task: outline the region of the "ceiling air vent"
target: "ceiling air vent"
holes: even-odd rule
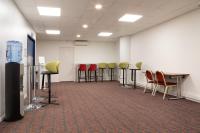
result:
[[[75,40],[74,42],[74,46],[88,46],[88,40]]]

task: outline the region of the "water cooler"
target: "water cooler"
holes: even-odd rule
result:
[[[23,81],[24,69],[24,65],[20,63],[22,59],[22,45],[20,42],[16,41],[8,41],[7,44],[7,62],[5,65],[5,121],[15,121],[20,119],[23,118],[24,112],[24,105],[23,86]]]

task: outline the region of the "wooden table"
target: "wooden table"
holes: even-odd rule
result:
[[[142,69],[134,68],[129,69],[131,70],[131,80],[134,81],[134,88],[136,88],[136,73],[139,69],[140,70]],[[133,76],[134,74],[134,78],[133,80]]]

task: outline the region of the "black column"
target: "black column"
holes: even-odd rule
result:
[[[134,70],[134,88],[136,88],[136,70]]]
[[[42,74],[42,90],[44,87],[44,80],[45,76],[46,75]]]
[[[51,101],[51,74],[48,74],[48,83],[49,93],[49,97],[48,102],[50,105]]]
[[[20,64],[13,62],[9,62],[11,63],[6,63],[5,68],[5,121],[15,121],[21,119],[22,117],[20,113]]]
[[[123,86],[125,86],[124,79],[124,73],[125,69],[121,69],[123,70]]]
[[[85,70],[85,82],[87,82],[87,73],[86,75],[87,72]]]
[[[113,79],[112,80],[113,76],[112,78],[113,74],[112,76],[113,72],[113,69],[111,67],[111,82]]]

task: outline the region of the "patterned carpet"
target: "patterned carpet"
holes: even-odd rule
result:
[[[87,83],[80,83],[64,82],[62,83],[53,84],[53,94],[57,96],[59,105],[49,105],[39,110],[31,112],[27,112],[22,120],[15,122],[4,122],[0,123],[0,133],[200,133],[200,104],[186,100],[162,100],[162,95],[158,94],[154,97],[148,93],[144,94],[142,89],[129,89],[120,87],[119,82]]]

